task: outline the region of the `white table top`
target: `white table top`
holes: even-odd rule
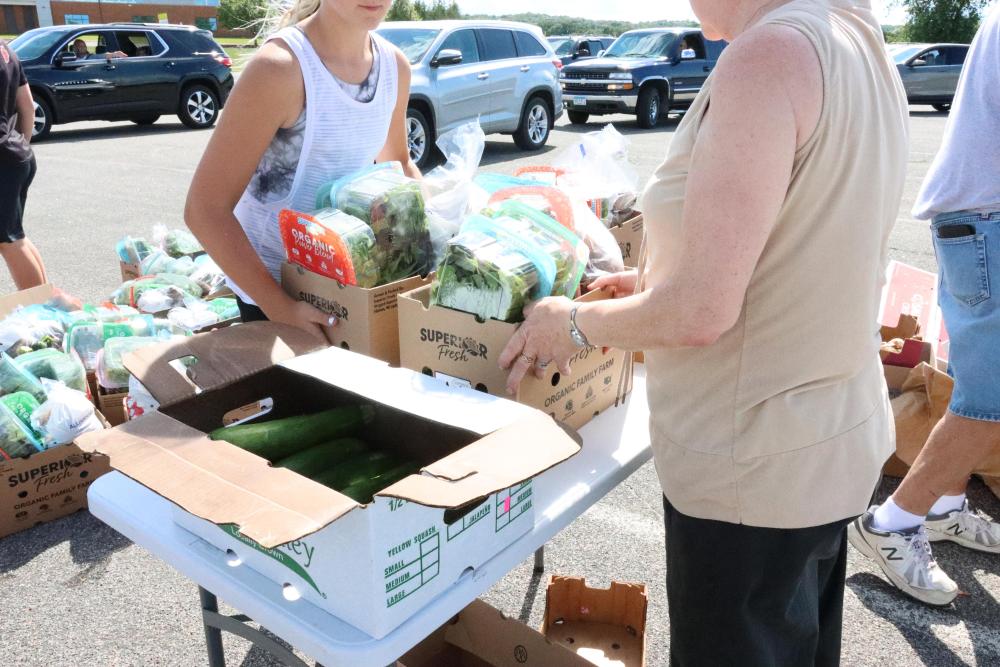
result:
[[[327,667],[386,667],[496,583],[651,458],[644,367],[637,364],[634,388],[625,406],[608,410],[579,430],[585,444],[579,454],[541,475],[548,479],[563,482],[535,485],[533,499],[536,515],[535,527],[489,561],[462,579],[385,638],[376,640],[302,599],[290,605],[282,596],[281,586],[246,567],[228,567],[225,554],[172,522],[170,502],[117,471],[106,475],[92,483],[88,495],[91,513],[273,633]]]

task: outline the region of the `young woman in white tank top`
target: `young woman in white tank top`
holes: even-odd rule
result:
[[[280,265],[285,256],[278,228],[278,213],[284,208],[311,211],[319,186],[376,162],[400,161],[408,175],[419,179],[420,172],[410,160],[405,125],[410,79],[409,63],[400,51],[372,31],[384,20],[392,0],[297,0],[281,20],[280,29],[271,35],[240,76],[196,172],[188,194],[185,216],[188,226],[228,276],[229,284],[238,296],[244,320],[266,319],[292,324],[321,336],[336,323],[322,312],[285,294],[280,285]]]

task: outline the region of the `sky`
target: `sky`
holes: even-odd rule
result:
[[[613,3],[606,0],[530,0],[457,0],[464,14],[509,14],[529,11],[557,15],[568,15],[593,19],[615,19],[631,21],[694,19],[688,0],[619,0]],[[905,20],[905,15],[901,9],[890,7],[890,0],[872,0],[872,7],[883,24],[902,24]]]

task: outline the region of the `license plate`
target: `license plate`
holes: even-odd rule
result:
[[[587,98],[582,96],[573,97],[573,106],[580,106],[587,107]]]

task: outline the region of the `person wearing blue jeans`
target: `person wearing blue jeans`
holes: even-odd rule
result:
[[[958,594],[958,586],[935,562],[928,542],[948,540],[976,550],[1000,554],[1000,525],[972,512],[964,494],[970,473],[991,453],[1000,448],[1000,7],[995,7],[980,29],[969,52],[940,151],[927,176],[913,212],[918,219],[932,219],[931,232],[939,269],[939,302],[950,337],[949,371],[956,382],[948,411],[933,432],[897,491],[880,506],[874,506],[850,525],[850,542],[861,552],[875,560],[892,583],[912,597],[932,605],[949,605]]]

